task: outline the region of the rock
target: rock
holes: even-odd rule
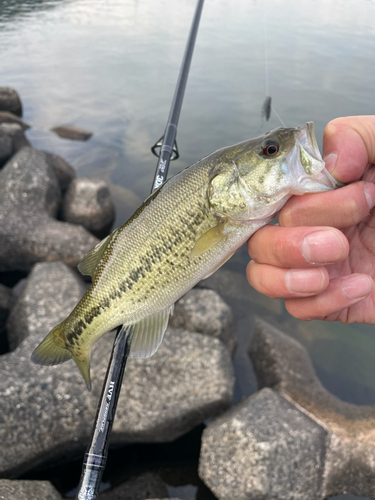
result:
[[[168,497],[168,491],[166,486],[159,476],[154,473],[145,473],[132,479],[109,491],[105,491],[99,495],[100,500],[144,500],[152,496]]]
[[[229,297],[238,301],[246,302],[253,307],[255,305],[260,306],[266,310],[270,311],[274,314],[280,314],[283,310],[282,300],[278,299],[271,299],[261,294],[250,286],[244,274],[234,272],[224,268],[221,268],[209,277],[197,284],[197,287],[202,288],[207,288],[216,291],[219,295],[225,299]]]
[[[69,164],[61,157],[57,155],[48,152],[44,152],[46,162],[50,165],[58,181],[61,191],[65,192],[69,186],[72,181],[76,178],[76,173],[73,167]]]
[[[105,236],[109,231],[113,223],[115,216],[115,208],[110,193],[109,189],[105,181],[99,179],[79,178],[72,181],[64,198],[62,208],[62,217],[65,221],[81,225],[91,232],[98,236]]]
[[[324,429],[285,399],[271,389],[266,388],[246,399],[209,424],[203,433],[201,453],[199,465],[199,475],[219,500],[246,500],[250,498],[256,500],[272,499],[295,500],[315,500],[321,498],[325,451],[327,434]]]
[[[50,165],[51,161],[44,153],[29,147],[25,147],[12,157],[0,172],[0,239],[2,243],[0,247],[0,271],[23,270],[30,270],[35,262],[61,260],[72,266],[76,266],[80,259],[99,241],[82,227],[55,220],[56,215],[60,200],[61,192],[58,182]]]
[[[28,124],[20,118],[13,113],[8,111],[0,111],[0,124],[5,123],[17,124],[17,125],[21,126],[23,130],[26,130],[30,128],[30,125]]]
[[[263,321],[258,321],[250,348],[250,355],[253,361],[258,381],[260,387],[271,387],[287,398],[312,419],[327,430],[327,448],[324,459],[324,468],[320,498],[347,493],[368,497],[375,497],[375,407],[354,405],[340,400],[328,392],[322,385],[316,375],[307,351],[300,343]]]
[[[45,264],[41,263],[35,265],[25,281],[25,285],[14,306],[8,320],[7,325],[8,336],[10,348],[13,351],[21,344],[23,340],[29,336],[35,335],[40,330],[44,330],[47,335],[51,320],[55,315],[56,303],[60,303],[60,307],[65,307],[68,303],[72,310],[76,303],[86,290],[84,284],[71,269],[67,269],[61,262]],[[75,291],[72,295],[72,300],[69,288],[70,283]],[[64,278],[62,274],[67,274]]]
[[[95,345],[92,357],[93,392],[89,393],[73,360],[55,367],[34,365],[30,359],[31,353],[48,332],[68,315],[83,293],[84,286],[80,276],[61,262],[37,264],[30,275],[17,307],[20,322],[14,321],[10,337],[25,339],[13,352],[0,356],[0,441],[7,452],[0,454],[0,474],[4,477],[12,477],[47,460],[49,465],[53,462],[75,457],[86,449],[88,443],[114,336],[106,333]],[[149,359],[130,359],[127,364],[122,392],[120,396],[111,439],[113,446],[134,442],[155,442],[172,441],[207,419],[222,412],[230,405],[233,391],[233,371],[229,354],[223,344],[216,339],[180,330],[168,329],[163,342],[157,353]],[[31,300],[34,296],[39,298],[37,303]]]
[[[12,289],[12,290],[14,297],[18,298],[21,294],[26,285],[27,281],[26,277],[22,279],[20,279]]]
[[[18,116],[22,117],[22,106],[20,98],[17,92],[13,89],[9,87],[0,87],[0,111],[8,111]]]
[[[60,126],[50,129],[59,136],[67,139],[81,141],[87,141],[93,134],[90,132],[81,128],[74,126],[67,125],[65,126]]]
[[[13,153],[13,143],[12,138],[3,131],[0,128],[0,167],[2,167],[8,160],[12,155]]]
[[[16,480],[0,479],[0,500],[63,500],[60,495],[50,482],[46,481]]]
[[[236,340],[234,334],[233,316],[230,308],[217,293],[212,290],[202,289],[192,289],[176,303],[173,315],[169,323],[171,327],[182,328],[186,330],[199,333],[220,339],[227,347],[232,356],[236,346]]]
[[[12,142],[12,155],[18,152],[24,147],[31,147],[31,145],[27,138],[21,125],[14,123],[0,123],[0,132],[6,135]]]
[[[0,327],[4,324],[11,310],[15,303],[15,298],[12,292],[12,290],[4,285],[0,284]]]
[[[6,321],[11,310],[14,305],[16,298],[13,294],[11,289],[1,284],[0,285],[0,354],[9,351],[9,343],[6,330]]]

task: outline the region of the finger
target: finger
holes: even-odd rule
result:
[[[248,265],[246,271],[248,280],[251,286],[261,293],[272,298],[280,298],[307,297],[321,292],[329,285],[329,276],[327,270],[323,267],[308,269],[285,269],[263,264],[259,264],[252,260]]]
[[[343,228],[350,227],[357,224],[366,217],[375,204],[375,184],[368,182],[357,182],[334,191],[316,194],[307,194],[303,196],[293,196],[282,209],[279,214],[279,225],[284,226],[330,226],[338,228]]]
[[[338,180],[345,183],[360,179],[368,163],[375,163],[375,116],[354,116],[335,119],[328,123],[325,129],[323,137],[323,157],[326,163],[326,167],[333,176]]]
[[[261,264],[267,264],[278,267],[287,268],[307,268],[317,264],[324,265],[343,261],[347,257],[349,250],[349,242],[340,230],[334,228],[320,227],[298,227],[288,228],[271,225],[267,225],[260,229],[252,236],[248,242],[248,251],[253,260]]]
[[[293,298],[284,300],[286,307],[290,314],[299,319],[306,320],[321,319],[338,312],[353,305],[367,297],[374,288],[374,282],[370,276],[363,274],[354,274],[343,278],[337,278],[332,280],[327,288],[321,293],[312,297],[302,298]]]

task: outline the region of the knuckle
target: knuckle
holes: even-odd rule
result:
[[[268,266],[260,266],[258,273],[258,291],[271,298],[280,298],[280,293],[277,293],[277,285],[278,279],[277,281],[276,273],[271,270]]]

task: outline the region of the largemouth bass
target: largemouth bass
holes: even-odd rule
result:
[[[83,258],[78,267],[82,274],[92,276],[92,285],[68,317],[51,331],[33,353],[32,361],[44,365],[59,364],[73,357],[90,391],[90,355],[94,342],[105,333],[120,325],[129,325],[132,338],[130,357],[149,357],[156,352],[162,340],[174,303],[200,280],[210,275],[227,261],[232,255],[255,231],[270,222],[291,196],[330,190],[336,187],[335,181],[326,170],[315,139],[313,122],[294,128],[279,128],[257,137],[216,151],[172,177],[150,196],[128,221],[96,246]]]

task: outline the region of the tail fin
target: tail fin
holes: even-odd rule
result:
[[[63,323],[60,324],[53,328],[53,329],[34,351],[30,359],[35,363],[41,365],[56,365],[64,362],[72,358],[77,365],[85,381],[88,390],[91,391],[90,366],[90,356],[86,355],[80,359],[76,356],[68,349],[58,344],[63,343],[60,333]]]
[[[71,354],[69,350],[65,348],[60,346],[56,341],[57,334],[61,327],[61,323],[53,328],[53,329],[34,351],[31,357],[31,359],[34,363],[42,365],[56,365],[64,362],[71,358]]]
[[[84,356],[86,357],[82,360],[79,359],[73,355],[72,356],[72,357],[79,369],[83,377],[87,387],[88,391],[91,391],[91,386],[90,367],[90,360],[89,356]]]

